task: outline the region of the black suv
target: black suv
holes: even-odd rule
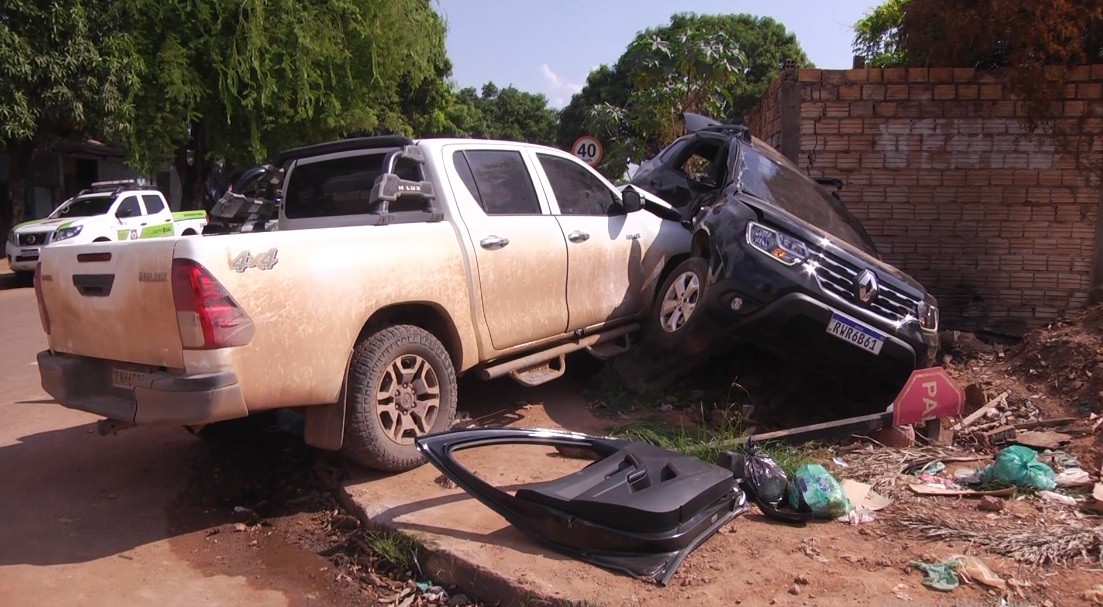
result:
[[[669,202],[693,230],[692,256],[669,273],[659,290],[647,328],[648,339],[660,347],[695,354],[720,342],[746,341],[762,346],[792,362],[842,382],[856,407],[884,409],[915,369],[933,366],[937,348],[938,309],[935,299],[914,279],[882,261],[870,237],[837,196],[803,173],[788,159],[738,125],[724,125],[696,114],[685,114],[687,133],[640,166],[630,183]]]

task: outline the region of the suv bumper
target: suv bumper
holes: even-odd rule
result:
[[[41,247],[37,246],[19,246],[13,245],[10,241],[6,241],[5,249],[7,260],[12,271],[27,272],[33,272],[40,257]]]
[[[135,424],[198,425],[248,416],[248,411],[235,374],[229,372],[180,375],[132,364],[43,351],[37,357],[43,389],[64,406],[103,416],[109,419]],[[137,378],[132,387],[117,387],[112,380],[117,370]]]

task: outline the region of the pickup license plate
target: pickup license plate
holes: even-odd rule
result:
[[[136,383],[148,375],[146,372],[120,369],[119,369],[112,369],[112,383],[115,388],[129,389],[133,388]]]
[[[20,251],[20,255],[26,257],[32,257],[37,258],[39,255],[39,249],[35,248],[33,249],[23,249]]]
[[[875,355],[879,354],[884,342],[884,335],[854,319],[836,312],[832,316],[827,326],[826,332],[857,347],[861,348]]]

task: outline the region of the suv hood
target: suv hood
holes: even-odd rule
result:
[[[899,269],[883,261],[872,247],[872,243],[853,243],[831,232],[812,224],[774,204],[746,195],[740,195],[735,198],[729,198],[727,204],[745,204],[773,225],[791,231],[815,249],[842,251],[868,266],[878,271],[914,288],[919,293],[927,293],[922,285],[913,278]],[[822,242],[825,237],[831,243],[826,245]]]

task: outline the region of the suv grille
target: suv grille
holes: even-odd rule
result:
[[[51,232],[40,232],[38,233],[18,234],[18,242],[20,246],[41,246],[47,244],[50,238]]]
[[[815,275],[820,286],[824,291],[841,299],[859,306],[865,306],[878,315],[895,322],[900,321],[906,316],[917,319],[919,300],[898,291],[882,283],[878,284],[878,295],[868,304],[864,304],[859,301],[857,295],[857,283],[859,271],[848,263],[822,253],[817,259],[818,265],[815,270]]]

